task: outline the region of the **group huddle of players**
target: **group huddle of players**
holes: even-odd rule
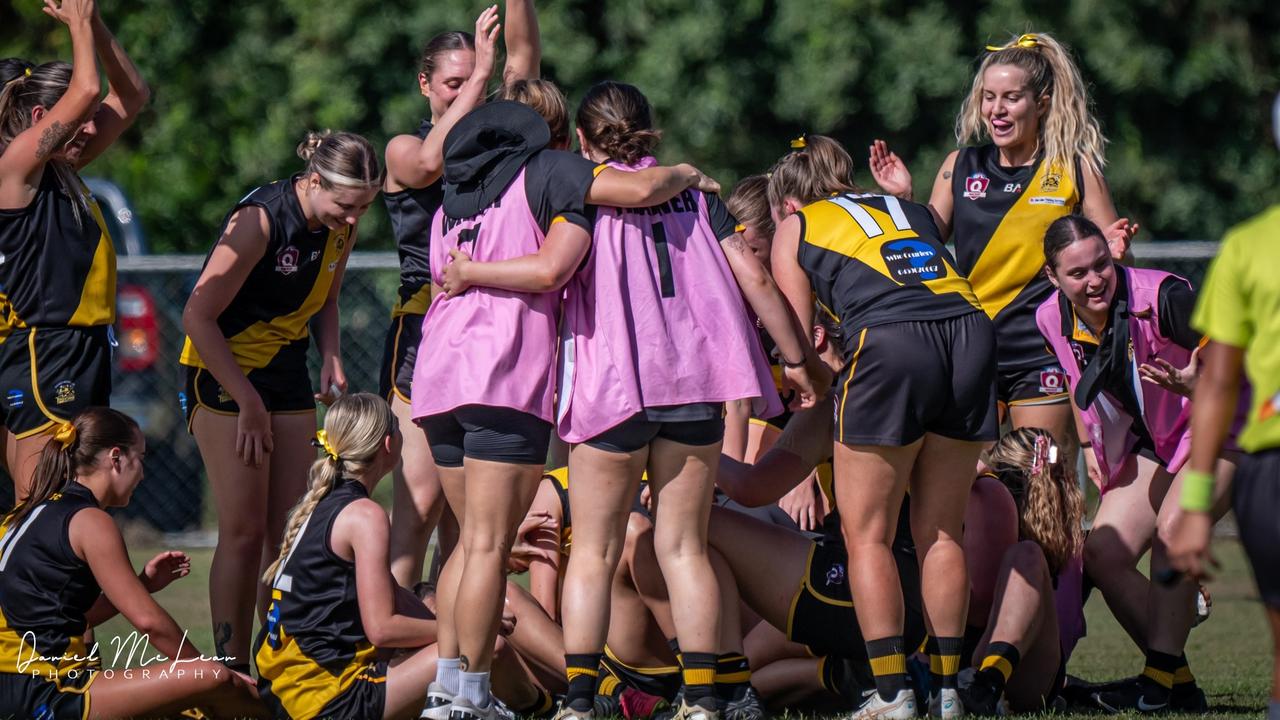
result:
[[[250,191],[228,213],[184,310],[182,407],[204,461],[217,512],[218,542],[209,572],[214,654],[203,655],[150,595],[191,570],[185,553],[162,552],[136,574],[107,508],[124,505],[141,479],[146,441],[136,421],[109,407],[116,262],[103,216],[77,173],[131,125],[151,93],[90,0],[45,0],[45,12],[69,28],[73,62],[0,61],[0,360],[7,462],[19,500],[0,528],[0,713],[41,718],[176,715],[474,720],[526,716],[755,720],[780,709],[852,712],[852,718],[955,717],[1082,707],[1116,713],[1206,712],[1184,649],[1197,614],[1211,525],[1232,503],[1277,638],[1280,634],[1275,521],[1280,356],[1269,350],[1280,287],[1265,274],[1280,221],[1274,210],[1230,234],[1203,291],[1174,274],[1135,267],[1128,246],[1138,226],[1117,215],[1104,179],[1104,139],[1069,51],[1049,34],[1026,34],[984,51],[956,122],[959,147],[939,167],[927,204],[915,202],[908,164],[879,140],[867,152],[878,194],[858,187],[852,155],[834,138],[804,134],[764,173],[743,179],[721,200],[719,185],[689,164],[658,165],[659,131],[642,90],[613,80],[591,86],[575,107],[541,74],[537,18],[530,0],[485,8],[472,33],[445,32],[427,42],[418,79],[430,116],[384,149],[351,132],[311,133],[298,149],[304,171]],[[402,264],[377,394],[348,391],[339,338],[339,293],[361,215],[383,194]],[[1140,675],[1092,687],[1066,677],[1067,660],[1084,632],[1083,601],[1096,588],[1146,658]],[[168,659],[132,674],[101,667],[91,628],[120,612]],[[1081,454],[1102,499],[1086,537],[1077,463]],[[388,473],[395,487],[390,516],[369,494]],[[496,97],[489,97],[501,35],[507,57]],[[318,393],[306,363],[313,342],[321,357]],[[1149,548],[1153,582],[1137,568]],[[423,566],[434,533],[437,562]]]

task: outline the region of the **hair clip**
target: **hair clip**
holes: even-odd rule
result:
[[[986,46],[986,50],[990,52],[997,52],[1001,50],[1017,47],[1025,49],[1033,49],[1039,46],[1038,35],[1029,33],[1022,35],[1014,41],[1002,46],[996,46],[990,45]]]
[[[794,150],[801,150],[807,147],[806,135],[803,134],[790,141],[790,147]]]

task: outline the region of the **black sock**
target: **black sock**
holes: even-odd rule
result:
[[[715,677],[716,694],[720,701],[727,702],[739,699],[750,685],[751,672],[747,658],[742,653],[725,653],[718,656]]]
[[[929,657],[930,675],[930,694],[936,693],[938,689],[942,687],[942,679],[939,672],[940,666],[940,662],[938,658],[939,653],[937,639],[931,635],[927,635],[925,645],[925,653]]]
[[[717,663],[717,656],[713,653],[686,652],[682,654],[682,675],[684,683],[684,697],[687,706],[698,705],[704,709],[715,710],[717,706],[715,694],[715,683]]]
[[[1196,688],[1196,681],[1190,669],[1185,652],[1178,657],[1179,664],[1174,673],[1173,684],[1173,690],[1177,692],[1185,692]]]
[[[554,705],[554,700],[551,694],[541,687],[535,687],[537,694],[537,699],[529,706],[522,708],[512,708],[518,711],[518,714],[524,716],[537,716],[548,712]]]
[[[935,639],[937,651],[930,654],[931,673],[939,675],[940,681],[938,688],[943,689],[957,689],[957,676],[960,664],[960,654],[964,639],[960,637],[939,637]]]
[[[869,641],[865,643],[878,694],[882,700],[888,702],[894,700],[901,691],[906,689],[906,668],[903,636],[898,635]]]
[[[989,643],[985,656],[979,667],[979,676],[993,686],[998,692],[1002,693],[1010,677],[1016,668],[1020,659],[1020,653],[1012,644],[1001,642]]]
[[[593,709],[602,653],[585,653],[575,654],[567,653],[565,657],[568,688],[564,701],[567,706],[578,712],[587,712]]]
[[[1148,649],[1146,656],[1146,663],[1142,675],[1148,682],[1146,684],[1150,691],[1156,693],[1156,699],[1167,699],[1173,686],[1175,673],[1182,661],[1180,657]]]

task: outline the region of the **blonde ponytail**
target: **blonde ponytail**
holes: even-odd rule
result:
[[[1077,67],[1066,47],[1048,33],[1023,34],[1000,47],[990,47],[979,67],[956,121],[956,138],[961,145],[981,143],[990,137],[981,109],[984,77],[987,69],[996,65],[1007,65],[1021,68],[1028,75],[1027,88],[1035,100],[1047,94],[1049,106],[1039,125],[1040,150],[1048,167],[1071,173],[1077,160],[1086,172],[1101,176],[1105,163],[1104,149],[1107,142],[1091,109],[1087,90]]]
[[[326,412],[323,431],[318,434],[319,443],[324,449],[323,453],[311,466],[308,490],[291,512],[276,560],[271,564],[262,577],[263,582],[272,584],[294,544],[301,529],[320,501],[336,487],[341,479],[361,474],[372,465],[385,439],[396,431],[398,422],[384,399],[369,393],[354,393],[338,398]]]

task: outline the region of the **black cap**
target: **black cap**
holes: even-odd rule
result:
[[[531,156],[546,147],[550,140],[550,130],[544,119],[529,106],[513,101],[495,101],[483,105],[463,117],[447,134],[444,144],[444,210],[450,217],[465,218],[474,216],[497,200]]]

